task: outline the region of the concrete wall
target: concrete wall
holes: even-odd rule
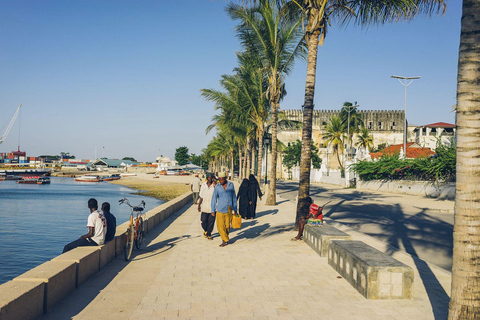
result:
[[[0,320],[36,319],[47,312],[57,303],[104,267],[116,257],[123,256],[123,249],[125,242],[125,232],[129,223],[127,222],[117,226],[115,239],[104,245],[96,247],[80,247],[58,256],[30,270],[8,282],[0,285]],[[146,233],[154,229],[157,225],[192,201],[191,192],[188,192],[145,213],[145,229]]]
[[[440,183],[425,181],[388,180],[382,181],[383,180],[363,181],[358,180],[356,188],[360,190],[381,191],[398,193],[423,196],[434,198],[453,200],[455,199],[455,183]]]

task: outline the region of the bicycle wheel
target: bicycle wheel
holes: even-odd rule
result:
[[[133,248],[134,234],[134,228],[131,224],[127,230],[127,237],[126,242],[124,248],[124,252],[126,261],[128,261],[130,260]]]
[[[144,242],[144,234],[145,236],[144,229],[144,223],[142,218],[138,218],[137,231],[137,235],[135,240],[135,244],[137,248],[137,249],[141,249],[142,246]]]

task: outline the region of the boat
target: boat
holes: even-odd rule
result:
[[[43,176],[45,177],[39,177],[38,181],[37,179],[37,184],[50,184],[51,181],[49,177]]]
[[[50,179],[48,177],[40,176],[25,176],[27,177],[23,177],[19,180],[17,180],[17,183],[22,184],[48,184],[50,183]]]
[[[76,180],[74,181],[83,182],[99,182],[103,181],[99,176],[85,175],[74,179]]]
[[[120,174],[112,174],[112,175],[105,177],[103,177],[103,181],[110,181],[117,180],[121,179],[121,178]]]

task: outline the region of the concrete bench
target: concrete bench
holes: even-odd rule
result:
[[[329,245],[332,240],[352,240],[352,237],[346,233],[326,224],[320,226],[311,226],[307,225],[305,226],[303,239],[310,247],[322,257],[326,257],[328,253],[328,249]]]
[[[414,275],[412,268],[387,255],[380,251],[360,241],[337,241],[335,240],[330,243],[328,251],[328,263],[338,272],[357,290],[368,299],[411,299],[412,297]]]

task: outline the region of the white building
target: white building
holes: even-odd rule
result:
[[[415,137],[415,142],[423,147],[427,147],[433,150],[436,148],[437,143],[438,139],[442,144],[447,145],[451,144],[455,141],[456,131],[456,125],[443,122],[439,122],[435,123],[422,126],[418,126],[414,129]]]

